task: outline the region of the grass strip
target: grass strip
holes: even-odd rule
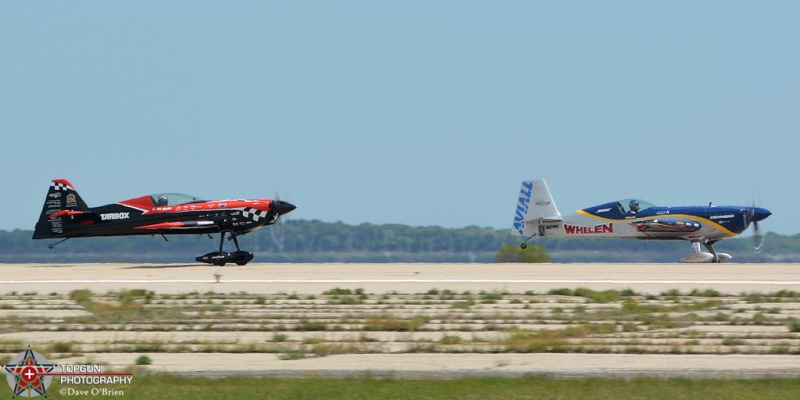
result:
[[[545,400],[552,399],[613,400],[634,398],[643,400],[658,399],[680,400],[685,399],[796,399],[800,390],[800,379],[780,378],[736,379],[638,378],[631,379],[611,378],[593,378],[569,379],[540,376],[529,376],[516,378],[476,377],[445,379],[409,379],[365,377],[355,378],[327,378],[317,377],[295,378],[247,377],[210,378],[164,375],[134,376],[131,386],[119,386],[114,389],[124,391],[124,399],[234,399],[249,398],[289,400],[298,399],[345,399],[349,400],[410,399],[468,399],[530,399]],[[92,386],[77,385],[71,386],[54,384],[47,393],[50,398],[63,398],[57,393],[62,389],[86,390]],[[85,397],[67,396],[73,399]]]

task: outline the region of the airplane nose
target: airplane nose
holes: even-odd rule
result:
[[[760,221],[765,219],[771,215],[771,211],[767,210],[768,209],[758,207],[754,207],[753,210],[753,221]]]
[[[286,214],[296,209],[296,206],[290,203],[284,201],[276,200],[272,204],[271,208],[280,215]]]

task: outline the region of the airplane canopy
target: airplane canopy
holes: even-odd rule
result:
[[[156,193],[158,194],[149,195],[153,202],[154,206],[175,206],[179,205],[205,201],[194,196],[178,193]]]
[[[641,211],[655,206],[655,205],[647,201],[639,199],[624,199],[617,202],[621,207],[624,213],[629,213],[631,210],[631,206],[638,203],[638,211]]]
[[[611,202],[588,208],[581,210],[587,213],[604,218],[615,219],[623,219],[627,217],[635,216],[648,208],[655,207],[655,205],[647,201],[639,199],[629,198],[613,202]]]

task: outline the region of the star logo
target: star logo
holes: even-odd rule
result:
[[[47,398],[46,391],[52,380],[52,376],[42,376],[51,372],[56,366],[49,363],[47,359],[42,355],[32,351],[29,347],[26,351],[18,354],[8,364],[4,366],[5,370],[9,372],[7,376],[7,380],[13,391],[12,399],[20,395],[24,397],[35,397],[40,395]]]

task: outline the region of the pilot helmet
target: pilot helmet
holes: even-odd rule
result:
[[[639,208],[639,201],[634,199],[629,202],[629,205],[630,209],[638,210]]]
[[[168,199],[166,195],[160,195],[158,199],[158,205],[161,206],[167,206],[168,204]]]

